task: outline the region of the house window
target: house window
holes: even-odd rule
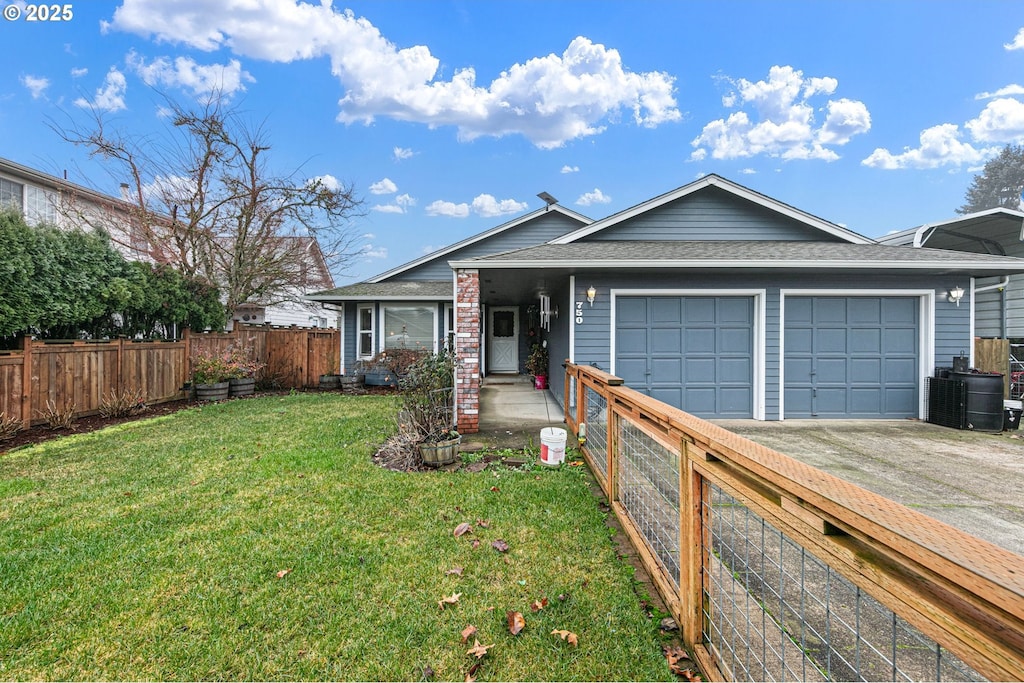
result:
[[[26,190],[25,220],[31,225],[37,225],[44,224],[53,226],[57,224],[57,210],[55,193],[37,187],[27,186]]]
[[[436,307],[428,305],[402,304],[384,304],[383,309],[384,349],[405,348],[433,351],[435,346],[436,326],[435,319]]]
[[[367,359],[372,357],[374,353],[373,305],[359,305],[357,308],[357,341],[358,347],[357,354],[360,359]]]
[[[4,178],[0,178],[0,209],[6,209],[15,208],[20,214],[23,208],[23,195],[24,187],[22,184],[14,182]]]

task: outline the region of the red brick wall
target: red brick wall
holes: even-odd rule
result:
[[[481,320],[479,274],[478,270],[459,270],[457,274],[456,303],[455,315],[456,321],[456,349],[459,366],[456,376],[456,394],[455,398],[458,430],[464,434],[479,432],[479,413],[481,373]]]

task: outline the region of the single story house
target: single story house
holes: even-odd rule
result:
[[[312,295],[311,300],[342,307],[342,353],[346,367],[400,345],[434,350],[447,341],[455,346],[461,365],[456,378],[456,414],[461,432],[477,431],[480,380],[487,375],[521,372],[532,343],[546,343],[551,359],[551,390],[560,401],[565,388],[560,359],[592,365],[624,378],[626,385],[701,417],[776,420],[791,418],[925,418],[925,378],[972,348],[975,319],[972,293],[976,279],[1024,273],[1024,260],[1001,255],[885,245],[718,176],[710,175],[596,222],[553,203],[536,211],[366,281]]]

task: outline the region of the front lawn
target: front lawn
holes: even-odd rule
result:
[[[0,454],[0,679],[310,680],[463,680],[474,664],[477,680],[670,680],[655,619],[647,618],[633,589],[631,568],[617,558],[600,510],[578,468],[520,471],[494,466],[483,472],[396,473],[373,466],[369,457],[393,430],[395,402],[387,397],[302,394],[226,402]],[[506,624],[509,610],[523,613],[526,627],[514,637]],[[578,635],[578,648],[550,633],[558,628]],[[467,653],[476,640],[489,648],[480,659]],[[471,624],[478,630],[464,645],[460,633]],[[465,521],[473,531],[457,537],[452,532]],[[506,553],[491,547],[499,538],[509,545]]]

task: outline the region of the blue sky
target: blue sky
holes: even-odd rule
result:
[[[300,3],[293,0],[140,0],[72,2],[67,21],[29,22],[27,3],[1,0],[0,39],[7,63],[0,80],[0,156],[116,195],[118,181],[50,128],[55,123],[88,121],[88,106],[103,110],[110,126],[156,138],[166,133],[160,91],[185,104],[221,86],[245,117],[263,127],[272,144],[273,169],[312,177],[328,175],[354,185],[368,212],[356,224],[363,253],[337,284],[363,279],[544,205],[535,195],[546,190],[567,207],[595,219],[609,215],[713,172],[870,237],[953,216],[974,174],[1006,144],[1024,141],[1024,3],[990,0],[717,2],[557,2],[390,0],[383,2]]]

